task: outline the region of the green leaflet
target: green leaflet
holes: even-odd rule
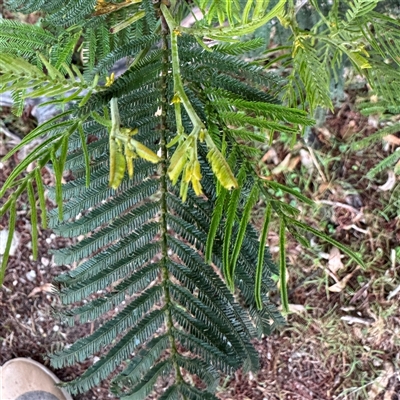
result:
[[[205,256],[205,261],[210,264],[212,261],[213,248],[214,242],[217,232],[222,216],[224,208],[225,199],[228,192],[226,189],[222,188],[219,193],[215,204],[210,225],[207,238]]]
[[[21,117],[24,109],[24,99],[25,89],[19,90],[17,89],[12,92],[13,106],[12,110],[15,115]]]
[[[40,174],[40,169],[36,167],[35,172],[35,178],[37,189],[38,194],[41,213],[41,223],[44,229],[47,229],[47,216],[46,205],[46,201],[44,193],[44,188],[41,175]]]
[[[35,152],[33,152],[24,159],[12,172],[7,179],[3,186],[0,190],[0,197],[3,197],[6,191],[13,186],[15,180],[27,167],[31,163],[48,153],[48,146],[61,136],[61,134],[50,138],[46,140],[36,147]]]
[[[143,11],[139,11],[127,19],[121,22],[114,26],[110,29],[110,32],[114,34],[126,28],[130,25],[139,20],[145,16],[145,12]]]
[[[62,183],[62,176],[64,171],[64,167],[66,160],[68,152],[68,142],[70,135],[78,128],[78,123],[75,123],[56,145],[53,148],[50,153],[56,180],[56,201],[58,208],[59,218],[60,222],[63,218],[63,206]],[[60,147],[60,155],[61,156],[57,157],[56,152]]]
[[[148,394],[152,391],[155,384],[158,378],[169,373],[172,369],[172,365],[171,360],[167,359],[160,362],[151,368],[138,384],[130,391],[128,395],[122,397],[122,399],[127,400],[144,400],[148,398]]]
[[[60,49],[54,57],[56,61],[55,66],[56,69],[60,70],[62,67],[68,71],[68,65],[73,55],[74,50],[81,36],[82,32],[78,31],[70,37],[64,42],[60,43]],[[70,72],[70,78],[73,78],[73,74]]]
[[[234,288],[234,278],[233,274],[234,264],[231,263],[230,253],[231,249],[231,242],[232,232],[236,216],[241,190],[244,180],[246,176],[246,172],[244,166],[242,166],[239,172],[238,177],[238,183],[239,187],[232,191],[228,205],[224,232],[223,253],[223,272],[228,286],[233,292]]]
[[[269,226],[271,218],[271,214],[272,208],[270,202],[266,206],[262,232],[261,235],[259,248],[258,255],[258,260],[256,270],[255,287],[254,292],[255,290],[255,294],[256,306],[260,311],[263,307],[261,289],[263,269],[264,267],[264,257],[267,238],[268,236]]]
[[[3,162],[10,158],[14,154],[18,151],[24,146],[31,142],[35,139],[53,130],[56,130],[62,128],[69,127],[74,121],[69,120],[57,123],[56,125],[52,123],[56,121],[71,114],[71,111],[67,111],[54,117],[42,124],[38,127],[33,130],[27,135],[23,138],[21,142],[11,150],[2,158],[2,162]]]
[[[285,312],[288,312],[289,308],[288,295],[287,283],[286,248],[286,234],[285,236],[286,225],[284,219],[280,219],[279,236],[279,270],[280,272],[279,276],[280,288],[279,286],[281,297],[282,307]]]
[[[257,29],[265,24],[274,17],[279,16],[283,12],[286,0],[279,0],[275,7],[270,11],[263,14],[256,5],[256,15],[254,15],[254,19],[240,25],[235,26],[212,28],[199,29],[191,28],[184,28],[183,31],[198,36],[206,36],[220,40],[224,40],[231,41],[233,36],[240,36],[252,33]],[[208,12],[208,21],[210,22],[213,16],[213,12]],[[225,18],[219,18],[220,26],[222,24]],[[218,16],[219,8],[216,8]],[[219,4],[216,1],[213,5]],[[268,10],[264,7],[263,11]]]
[[[319,230],[315,229],[308,225],[296,220],[289,218],[288,221],[293,225],[310,232],[316,236],[329,243],[336,247],[344,253],[346,254],[358,264],[365,268],[365,265],[361,258],[354,252],[347,247],[342,244]]]
[[[90,183],[90,157],[86,141],[86,139],[82,125],[82,123],[78,123],[78,131],[80,136],[83,153],[85,162],[86,180],[86,187],[89,187]]]
[[[51,157],[52,163],[56,180],[55,189],[56,194],[56,198],[55,199],[57,204],[58,210],[58,217],[60,221],[63,219],[63,206],[62,189],[61,184],[62,186],[62,176],[63,172],[62,165],[59,164],[61,163],[59,160],[54,149],[52,150]]]
[[[31,231],[32,247],[32,251],[33,259],[37,261],[38,251],[38,237],[37,216],[37,212],[36,203],[32,184],[31,180],[28,184],[28,197],[30,205],[31,219]]]
[[[390,155],[380,162],[369,171],[367,175],[367,178],[371,179],[375,177],[378,173],[383,171],[383,170],[387,169],[395,164],[400,158],[400,153],[399,151],[395,151],[394,153]]]
[[[3,284],[6,269],[10,251],[12,242],[14,236],[16,220],[16,203],[14,200],[11,204],[10,208],[10,212],[9,225],[8,230],[9,230],[6,244],[5,248],[4,253],[2,256],[0,271],[0,284]]]
[[[240,252],[242,246],[246,231],[248,225],[250,220],[252,210],[259,198],[259,189],[257,185],[254,185],[250,193],[245,206],[242,217],[240,221],[239,230],[237,234],[233,250],[231,259],[229,262],[229,274],[234,281],[235,274],[236,264],[238,260]]]
[[[276,190],[281,190],[286,193],[290,194],[298,199],[302,202],[311,206],[315,206],[315,203],[310,199],[303,195],[297,191],[287,186],[271,180],[272,181],[265,180],[264,182],[266,186],[268,186]]]
[[[50,78],[56,81],[61,81],[61,83],[64,79],[64,77],[60,71],[54,66],[40,53],[38,53],[38,56],[43,64],[46,67],[47,71],[48,75],[49,73]]]

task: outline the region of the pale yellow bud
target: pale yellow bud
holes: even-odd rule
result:
[[[136,152],[138,156],[144,159],[153,163],[157,163],[161,160],[159,156],[146,146],[139,142],[133,139],[130,139],[130,144],[132,145]]]

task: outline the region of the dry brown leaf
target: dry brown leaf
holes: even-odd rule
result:
[[[29,293],[28,297],[32,297],[41,292],[52,293],[54,292],[55,288],[51,283],[46,283],[38,287],[36,287]]]
[[[275,167],[271,172],[272,174],[276,175],[286,170],[287,172],[291,157],[291,154],[289,153],[280,164]]]
[[[372,400],[376,399],[380,392],[382,392],[386,387],[387,386],[390,379],[394,374],[394,369],[393,365],[389,362],[385,362],[384,364],[384,368],[381,373],[374,381],[368,393],[368,400]]]
[[[316,194],[318,195],[322,194],[327,190],[328,190],[331,185],[329,182],[323,182],[319,185],[318,190]]]
[[[381,186],[377,186],[380,191],[388,191],[392,190],[395,185],[396,181],[396,177],[394,171],[390,170],[388,172],[388,178],[386,183]]]
[[[391,389],[385,392],[383,400],[393,400],[393,398],[397,398],[393,396],[397,396],[396,391],[395,393],[394,389]]]
[[[325,138],[329,140],[332,136],[331,132],[325,127],[319,127],[321,128],[317,128],[318,132],[322,134]]]
[[[301,149],[300,152],[301,162],[304,167],[311,172],[314,168],[314,164],[312,158],[310,154],[307,150],[303,149]]]
[[[359,266],[357,266],[355,270],[351,273],[347,275],[341,280],[328,288],[329,291],[334,292],[341,292],[346,286],[348,282],[359,268]]]
[[[341,259],[343,256],[340,252],[338,248],[334,247],[332,247],[329,254],[328,267],[331,272],[335,273],[344,267],[343,263],[342,263]]]
[[[397,146],[400,146],[400,138],[399,138],[396,136],[391,134],[384,137],[383,136],[383,140],[391,144],[393,144]]]
[[[289,163],[287,170],[289,171],[293,171],[297,166],[301,159],[301,157],[299,156],[292,158]]]
[[[371,95],[370,98],[370,102],[373,103],[377,103],[379,99],[379,97],[375,94],[373,95]]]
[[[301,314],[306,312],[307,311],[305,306],[300,304],[288,304],[288,309],[290,313]],[[281,310],[283,309],[281,305],[279,308],[279,310]]]
[[[276,166],[279,162],[279,159],[277,155],[277,153],[275,149],[271,147],[264,155],[261,160],[262,162],[267,163],[270,161],[272,161]]]

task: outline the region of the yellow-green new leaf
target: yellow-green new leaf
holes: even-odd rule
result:
[[[38,137],[39,137],[50,131],[61,128],[66,128],[72,125],[74,121],[70,120],[60,122],[56,124],[52,124],[57,120],[63,118],[72,113],[71,111],[67,111],[52,118],[33,130],[20,141],[22,142],[19,143],[2,158],[2,162],[6,161],[9,158],[23,147]]]
[[[41,157],[49,152],[48,147],[49,145],[62,135],[62,133],[54,137],[51,137],[36,147],[35,151],[30,154],[19,164],[18,164],[10,174],[0,190],[0,198],[4,196],[5,192],[12,186],[16,178],[27,168],[29,164],[41,158]]]
[[[145,11],[139,11],[132,16],[125,20],[110,28],[110,33],[114,33],[113,34],[117,33],[145,16]]]
[[[130,142],[138,156],[142,158],[155,164],[161,161],[160,157],[150,149],[146,146],[139,142],[133,139],[130,139]]]
[[[118,145],[114,139],[110,137],[109,152],[110,150],[110,163],[109,180],[109,184],[115,191],[119,187],[123,179],[126,168],[126,161],[125,157],[119,150]]]
[[[187,153],[188,149],[192,143],[192,139],[188,138],[185,142],[181,143],[175,151],[170,160],[170,164],[168,168],[167,173],[171,181],[175,185],[186,164],[187,160]]]
[[[62,186],[62,180],[63,168],[62,168],[60,160],[58,159],[56,155],[56,151],[53,149],[51,152],[51,159],[53,166],[56,183],[55,181],[55,198],[58,209],[58,216],[60,221],[64,220],[63,219],[63,209]]]
[[[238,183],[232,172],[232,171],[226,160],[217,148],[213,147],[208,151],[207,158],[210,164],[215,175],[223,187],[229,190],[238,188]]]
[[[61,81],[65,80],[65,77],[64,76],[57,68],[50,64],[50,63],[42,54],[38,52],[38,55],[41,61],[45,66],[49,75],[53,80],[57,80]]]

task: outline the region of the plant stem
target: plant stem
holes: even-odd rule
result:
[[[174,89],[175,95],[177,95],[183,104],[188,115],[193,125],[193,129],[192,133],[196,135],[199,133],[200,129],[205,129],[205,126],[197,114],[192,105],[184,90],[183,84],[181,79],[180,66],[178,47],[178,41],[177,37],[181,34],[177,28],[175,22],[168,9],[168,8],[163,5],[162,4],[161,9],[170,31],[171,47],[171,51],[172,69],[174,84]]]
[[[161,15],[162,36],[163,64],[160,81],[162,95],[161,104],[161,128],[160,126],[161,162],[161,246],[162,258],[161,263],[163,288],[165,297],[165,302],[169,305],[166,309],[165,314],[165,319],[171,350],[171,357],[173,361],[177,383],[183,382],[183,378],[178,364],[175,359],[176,354],[178,353],[175,339],[173,332],[174,325],[171,310],[172,302],[169,288],[170,280],[170,276],[167,265],[168,253],[168,246],[167,215],[168,211],[167,200],[168,189],[167,178],[167,161],[168,157],[167,148],[167,119],[166,117],[168,104],[167,99],[167,79],[169,63],[168,42],[168,26],[164,18]]]

